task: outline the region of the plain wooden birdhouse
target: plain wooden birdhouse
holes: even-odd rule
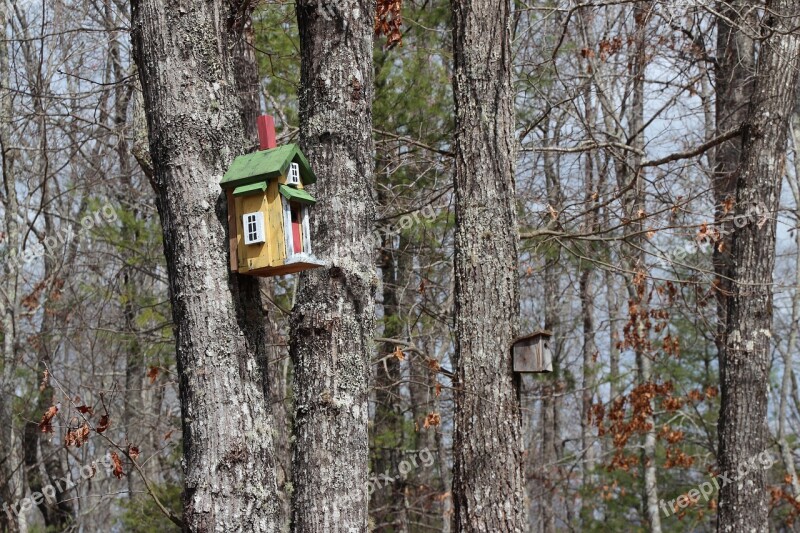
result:
[[[306,186],[316,182],[316,178],[301,150],[294,143],[276,147],[273,117],[261,116],[258,123],[262,150],[237,157],[223,177],[221,184],[227,195],[231,271],[258,276],[270,276],[294,273],[325,265],[312,255],[310,228],[311,209],[317,200],[305,190]]]
[[[539,331],[532,334],[516,339],[513,344],[512,349],[513,371],[517,373],[548,373],[553,371],[552,354],[550,347],[550,340],[552,336],[552,332],[548,331]]]

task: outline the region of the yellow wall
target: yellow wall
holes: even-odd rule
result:
[[[259,268],[280,266],[284,264],[286,257],[282,200],[279,190],[279,185],[286,182],[286,176],[281,176],[276,180],[270,180],[266,193],[241,196],[235,197],[237,233],[237,250],[239,269],[242,273]],[[258,245],[244,245],[243,214],[259,211],[264,212],[265,234],[266,243]],[[297,187],[303,189],[302,183]]]
[[[281,196],[279,192],[279,182],[273,179],[269,184],[266,194],[268,205],[268,211],[265,215],[265,225],[266,237],[268,241],[275,244],[271,250],[271,266],[282,265],[286,259],[286,255],[284,233],[284,222]]]
[[[285,258],[285,249],[283,229],[283,216],[277,180],[271,180],[265,194],[255,194],[236,197],[237,248],[240,272],[244,272],[265,267],[282,265]],[[264,214],[265,243],[256,245],[244,245],[244,231],[242,218],[244,214],[259,211]]]

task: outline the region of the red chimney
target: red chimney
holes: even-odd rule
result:
[[[262,115],[257,118],[257,123],[260,145],[259,150],[265,150],[275,148],[277,147],[274,120],[271,115]]]

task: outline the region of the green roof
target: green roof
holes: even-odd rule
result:
[[[304,190],[281,184],[279,188],[281,194],[289,200],[292,201],[292,200],[312,204],[316,203],[316,199]]]
[[[267,188],[267,182],[261,181],[249,185],[245,185],[234,188],[233,195],[238,196],[253,193],[263,193]]]
[[[220,184],[224,188],[239,187],[273,179],[286,174],[289,164],[294,162],[299,165],[301,178],[304,185],[316,183],[316,178],[304,155],[296,144],[288,144],[272,149],[259,151],[237,157],[225,174]]]

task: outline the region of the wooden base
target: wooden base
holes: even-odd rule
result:
[[[301,260],[290,262],[286,264],[277,266],[267,267],[251,270],[244,272],[240,269],[239,273],[245,275],[249,275],[261,277],[267,277],[291,274],[320,267],[326,265],[322,262],[314,259],[308,260]]]

